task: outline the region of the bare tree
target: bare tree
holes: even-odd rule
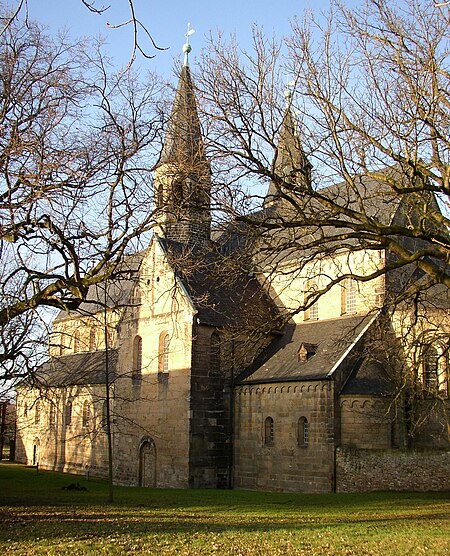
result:
[[[259,239],[264,265],[274,264],[277,254],[302,250],[304,255],[297,264],[307,266],[312,260],[331,256],[339,250],[370,253],[376,258],[383,252],[387,253],[384,264],[363,273],[353,270],[339,273],[318,290],[308,303],[349,276],[361,281],[367,281],[396,268],[415,270],[424,277],[403,288],[402,295],[407,298],[438,283],[450,287],[449,262],[450,247],[448,207],[450,190],[449,111],[449,78],[448,35],[450,11],[419,0],[394,6],[388,2],[369,0],[363,7],[353,10],[332,5],[326,22],[307,13],[302,21],[294,21],[291,34],[283,44],[268,40],[256,29],[253,53],[241,52],[235,41],[226,45],[220,36],[212,40],[204,57],[199,83],[205,112],[212,122],[209,132],[210,150],[215,157],[224,204],[220,208],[255,232]],[[277,205],[276,217],[269,211],[248,217],[249,206],[255,210],[264,203],[261,186],[249,190],[248,183],[271,182],[271,202],[266,198],[264,208]],[[283,74],[289,78],[290,93],[282,99]],[[291,130],[291,144],[286,143],[286,128]]]
[[[392,329],[369,341],[364,354],[376,359],[388,373],[393,408],[399,407],[407,427],[402,432],[403,443],[413,443],[428,426],[432,413],[445,429],[448,419],[448,373],[450,253],[449,217],[450,197],[450,94],[449,35],[450,11],[419,0],[394,4],[380,0],[369,0],[356,10],[332,4],[326,19],[309,13],[292,23],[292,33],[283,42],[267,38],[255,28],[253,52],[243,52],[235,40],[227,43],[220,35],[212,38],[203,56],[199,85],[202,109],[209,122],[208,139],[219,196],[216,219],[235,259],[252,268],[272,291],[287,320],[303,312],[306,319],[314,317],[318,299],[341,289],[341,314],[346,314],[351,289],[369,292],[363,310],[383,310]]]
[[[115,23],[106,22],[106,26],[113,29],[124,27],[131,27],[132,31],[131,52],[128,67],[132,65],[138,52],[146,59],[154,58],[155,54],[149,54],[149,47],[153,50],[167,50],[165,48],[158,46],[148,28],[137,15],[133,0],[123,0],[124,4],[128,4],[129,14],[129,19]],[[25,19],[28,19],[28,8],[29,0],[17,0],[14,6],[10,9],[8,13],[0,18],[1,23],[0,36],[5,33],[15,20],[24,15]],[[106,16],[112,5],[94,0],[79,0],[90,13],[99,16]],[[141,39],[144,34],[144,40]]]
[[[16,340],[8,332],[16,327],[20,319],[24,325],[32,318],[27,316],[41,307],[74,310],[85,299],[89,286],[115,274],[124,255],[138,248],[140,236],[153,227],[151,169],[159,149],[163,114],[159,106],[161,87],[153,75],[143,84],[129,70],[113,74],[101,53],[101,45],[70,43],[63,35],[51,40],[37,25],[14,20],[0,38],[1,87],[0,124],[2,131],[0,142],[0,247],[2,262],[0,317],[2,336],[10,338],[1,348],[3,361],[17,354]]]

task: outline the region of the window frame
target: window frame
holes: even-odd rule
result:
[[[267,416],[264,421],[264,445],[266,446],[270,446],[274,445],[274,438],[275,440],[274,431],[274,420],[271,416]]]
[[[303,447],[308,447],[310,442],[310,424],[306,416],[300,416],[297,422],[297,442],[298,446]]]
[[[65,406],[65,427],[69,427],[72,423],[73,417],[73,403],[72,401],[68,401]]]
[[[139,335],[135,335],[133,342],[133,350],[132,373],[132,380],[135,381],[142,379],[142,337]]]

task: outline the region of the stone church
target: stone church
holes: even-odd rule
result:
[[[231,488],[310,492],[404,489],[449,489],[448,369],[449,301],[445,298],[404,334],[412,310],[400,307],[393,313],[385,310],[385,298],[402,280],[401,274],[381,275],[367,282],[344,278],[315,300],[311,296],[324,287],[323,280],[384,267],[387,252],[337,249],[327,259],[298,265],[304,255],[299,241],[270,258],[262,258],[251,226],[230,223],[219,230],[211,225],[211,170],[205,152],[189,65],[184,61],[162,152],[154,175],[157,228],[146,250],[124,259],[120,276],[89,290],[88,298],[76,312],[57,315],[49,341],[49,358],[37,372],[34,384],[22,384],[17,391],[17,460],[40,468],[106,477],[108,469],[108,429],[111,433],[113,474],[115,483],[149,487],[203,488]],[[311,167],[300,145],[293,116],[287,106],[279,137],[277,171],[298,173],[296,179],[311,180]],[[406,400],[387,346],[395,345],[397,358],[425,394],[419,399],[421,410],[432,418],[416,421],[414,439],[407,429],[413,407]],[[374,217],[391,223],[404,217],[405,209],[397,198],[388,204],[381,185],[369,177],[360,184]],[[276,184],[271,183],[262,208],[248,217],[254,222],[272,218],[285,209]],[[415,339],[427,337],[428,327],[441,331],[439,338],[428,341],[419,363],[412,356]],[[264,241],[279,241],[275,233]],[[412,270],[406,279],[419,279]],[[296,309],[311,297],[302,312]]]

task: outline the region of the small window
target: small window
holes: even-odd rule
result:
[[[216,333],[212,333],[210,340],[210,370],[212,374],[219,374],[221,369],[221,353],[220,336]]]
[[[423,360],[423,377],[424,385],[429,389],[437,389],[438,385],[439,377],[439,360],[440,358],[439,353],[436,347],[432,345],[427,345],[424,351]]]
[[[273,418],[269,416],[265,419],[264,438],[264,442],[266,445],[270,445],[274,443],[274,422]]]
[[[168,332],[163,332],[160,336],[159,341],[158,364],[158,368],[159,372],[169,372],[169,354],[170,338]]]
[[[89,424],[90,420],[90,404],[86,399],[83,404],[82,423],[83,428],[87,428]]]
[[[72,421],[72,402],[69,401],[66,405],[65,412],[65,425],[66,427],[70,425]]]
[[[95,327],[91,327],[89,335],[89,351],[91,351],[91,352],[96,350],[96,332]]]
[[[312,280],[308,280],[305,286],[304,297],[304,302],[305,304],[311,301],[311,300],[318,291],[319,289],[316,282]],[[319,316],[319,301],[317,300],[307,309],[305,310],[304,317],[305,320],[318,320]]]
[[[35,424],[39,424],[40,423],[41,409],[41,402],[39,401],[37,401],[35,405],[35,418],[34,420]]]
[[[346,278],[341,286],[341,314],[356,314],[357,294],[357,281],[351,278]]]
[[[74,353],[76,353],[80,352],[80,334],[79,330],[76,330],[74,333]]]
[[[49,412],[49,428],[53,429],[54,427],[55,429],[56,421],[56,407],[54,403],[52,402],[51,401]]]
[[[23,416],[26,418],[28,415],[28,407],[26,403],[24,405],[23,412]]]
[[[141,292],[140,285],[138,284],[134,287],[132,295],[132,305],[136,306],[141,304]]]
[[[300,417],[298,421],[297,432],[297,441],[298,445],[304,447],[308,446],[309,442],[309,425],[308,421],[306,417]]]
[[[142,338],[139,336],[135,336],[133,344],[133,357],[132,380],[139,380],[142,376]]]

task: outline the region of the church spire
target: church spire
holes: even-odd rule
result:
[[[158,218],[162,234],[168,239],[190,244],[199,244],[209,240],[211,219],[210,200],[211,179],[209,163],[206,158],[194,89],[188,62],[188,55],[191,50],[188,37],[194,33],[188,26],[187,41],[183,46],[184,60],[163,147],[155,174],[155,183]]]
[[[304,152],[298,135],[296,122],[291,110],[292,100],[292,93],[288,88],[285,93],[286,101],[286,109],[280,129],[278,144],[274,161],[273,168],[275,175],[279,178],[282,183],[277,183],[273,179],[269,186],[269,190],[264,202],[264,207],[267,208],[275,203],[280,196],[280,186],[282,189],[283,184],[288,184],[297,190],[300,186],[309,187],[311,183],[311,175],[312,165],[308,160]]]

